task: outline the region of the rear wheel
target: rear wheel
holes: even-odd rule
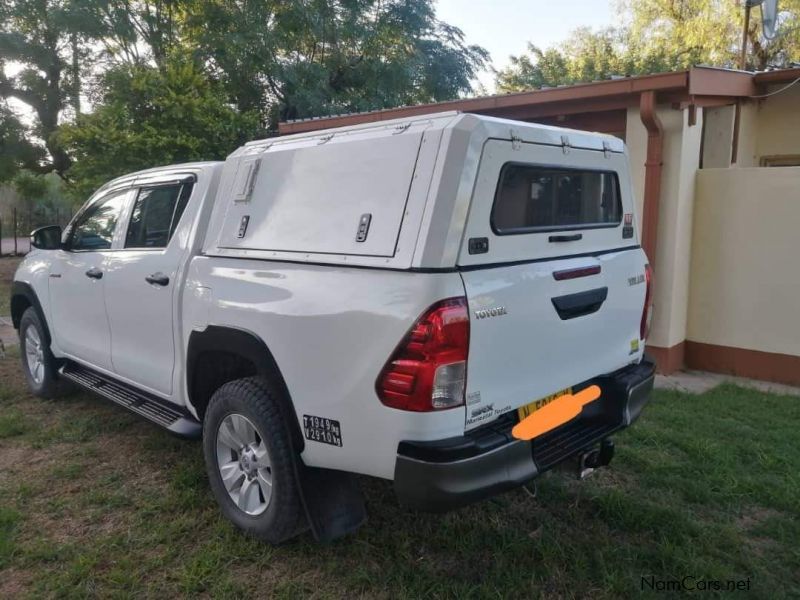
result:
[[[238,413],[230,413],[223,419],[216,433],[216,444],[217,466],[229,497],[239,509],[250,515],[255,516],[264,512],[269,505],[272,495],[272,466],[263,436],[247,417]]]
[[[21,358],[23,368],[29,388],[34,395],[45,398],[53,398],[63,395],[69,391],[69,386],[58,377],[58,365],[47,344],[45,330],[41,320],[36,310],[32,306],[24,312],[20,322],[19,330]]]
[[[231,382],[219,388],[212,397],[205,415],[203,441],[205,458],[211,487],[224,515],[238,527],[254,537],[276,544],[289,539],[306,528],[305,516],[295,478],[293,464],[293,448],[279,411],[277,396],[278,392],[265,379],[252,377]]]

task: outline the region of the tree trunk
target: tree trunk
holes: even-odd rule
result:
[[[72,97],[72,103],[76,116],[80,114],[81,106],[80,93],[81,95],[80,66],[80,62],[78,40],[77,33],[73,32],[70,39],[71,47],[71,57],[72,63],[71,67],[72,85],[71,93]]]

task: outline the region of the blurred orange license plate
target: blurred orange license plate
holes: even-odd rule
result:
[[[537,410],[562,396],[572,393],[572,388],[568,388],[556,393],[522,406],[518,408],[518,419],[521,421],[532,414]]]

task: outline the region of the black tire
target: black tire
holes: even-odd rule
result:
[[[293,463],[293,446],[279,410],[278,389],[263,378],[251,377],[226,383],[215,392],[210,401],[204,418],[203,439],[204,454],[211,488],[224,516],[247,534],[272,544],[280,544],[307,529],[307,521],[296,480]],[[223,421],[229,415],[243,415],[253,424],[269,453],[272,482],[271,495],[265,511],[257,515],[251,515],[238,507],[223,483],[217,452],[217,433]]]
[[[21,362],[28,386],[32,393],[38,397],[50,399],[66,395],[71,391],[70,386],[58,376],[58,363],[46,342],[47,338],[43,324],[35,308],[30,307],[24,312],[20,322],[19,333]],[[33,347],[29,348],[29,342],[32,336],[39,341],[40,347],[41,371],[34,374],[31,370],[29,358],[29,350],[33,351]],[[32,329],[31,336],[27,332]]]

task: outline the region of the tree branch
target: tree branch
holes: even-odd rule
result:
[[[32,92],[15,87],[8,78],[4,74],[0,73],[0,97],[6,98],[13,97],[18,99],[32,107],[37,111],[41,110],[44,106],[42,99]]]

